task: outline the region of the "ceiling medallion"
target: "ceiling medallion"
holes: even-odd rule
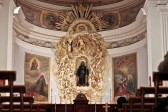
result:
[[[80,4],[77,6],[78,5],[71,6],[72,8],[72,10],[68,10],[60,12],[59,17],[60,20],[62,20],[58,23],[54,23],[56,24],[56,28],[63,31],[67,31],[72,23],[76,20],[80,20],[79,19],[83,20],[87,20],[91,22],[93,24],[97,31],[100,31],[108,27],[109,26],[107,22],[106,22],[101,19],[103,16],[103,14],[97,11],[93,10],[92,9],[92,4],[88,5],[89,4],[85,5]]]

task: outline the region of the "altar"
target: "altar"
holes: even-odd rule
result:
[[[46,107],[50,108],[51,112],[74,112],[74,104],[55,104],[57,105],[53,104],[39,104],[39,108],[39,112],[42,112],[40,110],[44,110]],[[96,112],[105,112],[105,108],[102,107],[105,106],[105,104],[96,104]],[[88,107],[87,112],[95,112],[95,104],[87,104]],[[108,108],[108,112],[113,112],[114,110],[117,106],[117,104],[109,104],[107,105],[111,107]],[[83,112],[83,110],[79,110],[79,112]],[[55,107],[56,105],[56,109]]]
[[[40,104],[39,106],[39,112],[41,112],[40,110],[42,110],[46,109],[46,107],[50,109],[51,112],[112,112],[116,109],[114,108],[117,108],[117,104],[107,104],[109,103],[103,104],[90,104],[88,103],[89,101],[84,94],[81,93],[80,92],[74,100],[73,99],[74,103],[72,104]]]

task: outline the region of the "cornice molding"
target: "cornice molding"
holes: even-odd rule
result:
[[[15,38],[15,41],[17,45],[22,46],[20,47],[33,51],[31,50],[38,52],[50,54],[55,54],[55,49],[47,48],[34,45],[28,43],[23,41],[18,38]]]
[[[146,13],[148,13],[150,7],[156,7],[157,5],[157,1],[159,0],[146,0],[144,6],[144,10],[145,8]]]
[[[145,37],[144,39],[136,43],[129,46],[126,46],[118,48],[112,49],[108,49],[108,51],[110,55],[113,54],[125,53],[128,52],[133,51],[145,46],[147,42],[147,40]]]
[[[160,14],[166,14],[167,16],[168,12],[168,3],[164,4],[157,5],[157,9],[159,10]]]
[[[130,38],[117,41],[110,42],[109,41],[108,46],[109,44],[108,49],[112,49],[117,48],[129,46],[139,42],[140,41],[146,38],[146,32],[144,32],[134,37]]]
[[[159,7],[168,6],[168,0],[146,0],[145,5],[144,3],[144,8],[146,12],[148,12],[150,7]]]

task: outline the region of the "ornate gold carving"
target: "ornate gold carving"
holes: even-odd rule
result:
[[[68,30],[70,25],[76,20],[82,19],[83,20],[88,20],[93,24],[96,29],[96,30],[101,31],[103,29],[107,28],[108,26],[107,22],[106,22],[100,19],[103,17],[102,13],[101,13],[97,11],[92,10],[92,5],[85,5],[85,6],[81,4],[77,5],[79,6],[72,6],[72,10],[68,10],[60,12],[59,18],[61,19],[60,23],[56,23],[56,28],[61,30],[66,31]],[[82,26],[81,28],[78,30],[82,30]]]
[[[64,102],[70,102],[74,99],[77,94],[81,92],[85,94],[91,101],[101,101],[102,98],[104,94],[105,88],[106,90],[106,85],[108,78],[108,67],[109,55],[106,49],[107,45],[103,38],[102,39],[101,35],[96,32],[96,30],[91,22],[87,20],[83,20],[79,19],[79,20],[74,21],[70,27],[66,35],[60,39],[60,40],[56,45],[56,62],[53,69],[56,78],[57,86],[60,91],[60,99]],[[84,61],[89,69],[89,77],[88,75],[89,81],[89,86],[77,86],[76,79],[77,81],[76,72],[77,68],[78,68],[81,61]],[[96,92],[96,97],[95,95]]]

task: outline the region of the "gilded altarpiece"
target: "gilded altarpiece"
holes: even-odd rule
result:
[[[109,59],[109,55],[107,51],[107,43],[105,42],[103,37],[98,33],[96,29],[101,29],[107,25],[105,22],[101,21],[101,14],[97,12],[95,12],[91,10],[91,6],[88,5],[84,6],[81,5],[77,6],[73,6],[72,9],[74,10],[66,11],[65,12],[60,14],[63,22],[56,25],[61,29],[66,31],[68,29],[66,35],[62,37],[56,45],[56,50],[55,63],[53,67],[56,83],[57,81],[57,87],[59,91],[59,94],[61,102],[72,103],[77,94],[82,93],[86,95],[87,99],[91,102],[101,102],[105,91],[106,91],[106,84],[108,81],[109,75],[109,65],[108,67]],[[85,69],[86,67],[87,73],[86,71],[87,76],[84,80],[84,82],[79,80],[82,77],[78,77],[77,72],[81,65],[83,65]],[[82,75],[85,71],[84,70],[83,73],[81,72]]]
[[[29,53],[25,53],[25,62],[24,77],[26,89],[26,95],[29,96],[33,96],[35,100],[35,101],[40,102],[48,102],[49,94],[50,94],[49,91],[50,72],[50,58],[48,57],[37,55]]]

